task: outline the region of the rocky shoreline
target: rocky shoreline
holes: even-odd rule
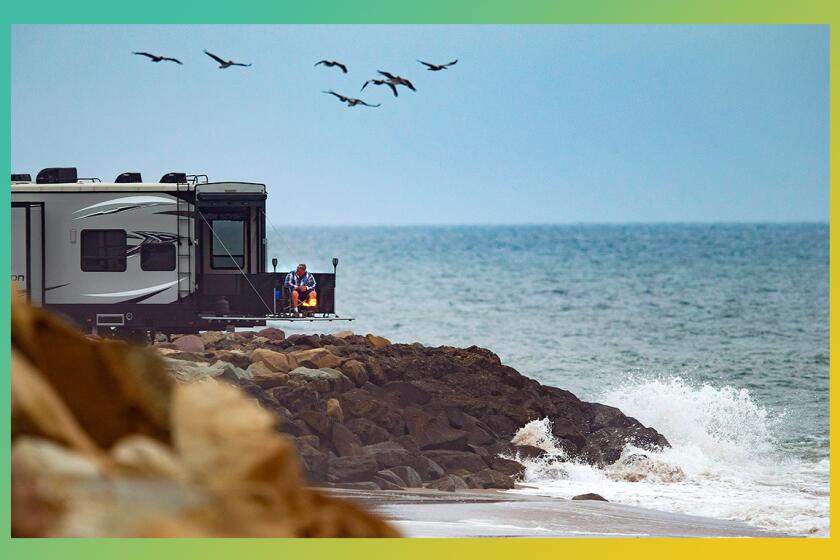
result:
[[[307,481],[313,485],[362,490],[393,490],[423,487],[448,491],[495,488],[508,489],[521,477],[524,467],[512,458],[535,458],[547,453],[543,448],[511,443],[517,431],[532,420],[550,418],[553,435],[567,457],[602,466],[617,462],[626,443],[646,450],[670,445],[662,435],[613,407],[582,401],[568,391],[541,384],[504,365],[492,351],[481,348],[426,347],[420,344],[392,344],[382,337],[344,332],[333,335],[286,335],[280,329],[268,328],[255,332],[206,332],[155,344],[176,380],[187,382],[214,377],[233,383],[282,420],[279,429],[295,442]]]

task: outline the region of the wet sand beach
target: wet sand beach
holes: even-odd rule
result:
[[[790,535],[759,530],[743,523],[653,510],[600,501],[579,501],[514,494],[492,490],[449,493],[425,489],[402,491],[342,490],[330,491],[388,519],[407,537],[445,538],[474,537],[601,538],[619,537],[628,538],[688,538],[707,537],[716,538],[785,537]]]

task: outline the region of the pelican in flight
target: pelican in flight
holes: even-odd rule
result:
[[[225,60],[211,53],[204,49],[204,53],[216,61],[220,64],[219,69],[225,69],[231,66],[239,66],[248,67],[252,64],[247,64],[235,62],[232,60]]]
[[[337,67],[341,69],[343,73],[347,74],[348,70],[346,65],[340,62],[336,61],[322,60],[318,62],[313,66],[324,65],[330,67]]]
[[[174,62],[180,65],[183,63],[175,58],[168,57],[157,55],[152,54],[147,52],[134,52],[131,54],[144,56],[149,58],[153,62],[157,63],[163,61],[169,61]]]
[[[336,97],[341,101],[347,104],[348,107],[353,107],[359,105],[370,107],[378,107],[382,104],[371,104],[367,103],[362,100],[345,96],[330,90],[322,92],[324,93],[332,95]]]
[[[395,85],[391,81],[383,79],[372,79],[365,82],[360,91],[364,90],[367,85],[371,83],[375,85],[387,85],[392,91],[394,96],[397,97],[398,95],[397,89]]]
[[[379,70],[378,73],[381,75],[386,77],[392,84],[397,85],[402,85],[409,88],[413,91],[416,91],[416,89],[412,83],[408,79],[400,77],[384,71]]]
[[[450,66],[454,65],[459,61],[457,59],[445,64],[435,64],[426,62],[419,60],[417,61],[428,67],[427,70],[430,71],[438,71],[446,69]]]

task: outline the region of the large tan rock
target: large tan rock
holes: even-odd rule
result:
[[[286,373],[272,370],[265,362],[259,361],[251,364],[246,371],[249,379],[264,389],[266,389],[286,384],[290,376]]]
[[[260,362],[264,363],[268,368],[275,372],[288,372],[297,367],[298,363],[294,356],[290,354],[278,352],[264,348],[257,348],[252,352],[250,357],[252,364]]]
[[[332,336],[343,339],[348,337],[350,336],[354,336],[353,332],[349,330],[344,330],[335,333],[334,332]]]
[[[154,476],[182,481],[186,479],[186,474],[184,469],[169,447],[163,445],[157,441],[141,435],[130,435],[118,441],[116,445],[111,449],[110,454],[117,466],[125,471],[146,476]]]
[[[192,482],[220,491],[241,489],[252,483],[271,480],[300,480],[292,446],[276,432],[276,417],[253,402],[234,387],[221,383],[207,382],[181,385],[176,388],[173,400],[172,421],[173,440],[177,454]]]
[[[357,387],[361,387],[368,381],[369,377],[365,365],[359,361],[354,359],[344,361],[338,369],[354,382]]]
[[[226,338],[227,333],[223,331],[207,331],[200,334],[200,337],[206,347],[212,346]]]
[[[381,348],[390,345],[391,343],[389,340],[383,337],[375,335],[368,333],[370,334],[365,335],[365,338],[369,346],[376,348]]]
[[[205,343],[203,339],[196,335],[183,335],[174,340],[173,342],[176,348],[184,352],[197,353],[203,353],[205,350]]]
[[[325,368],[335,368],[339,366],[343,360],[326,349],[322,348],[309,349],[292,352],[290,354],[298,365],[314,369]]]

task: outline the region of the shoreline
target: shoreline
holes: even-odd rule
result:
[[[419,538],[726,538],[798,538],[794,535],[760,529],[742,522],[661,511],[611,502],[574,500],[519,494],[493,489],[447,492],[430,489],[390,490],[359,490],[324,488],[328,493],[353,502],[373,513],[384,517],[400,530],[404,537]]]

